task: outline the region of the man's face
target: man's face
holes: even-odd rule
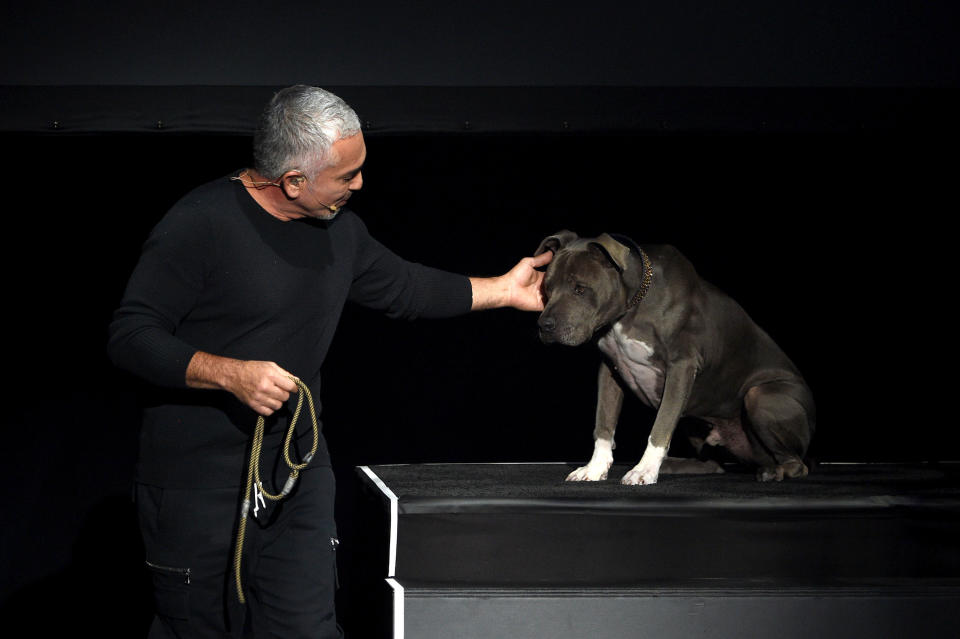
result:
[[[330,206],[340,208],[344,206],[354,192],[362,189],[363,181],[361,170],[366,158],[366,149],[362,133],[358,133],[353,136],[342,138],[333,144],[330,151],[330,164],[320,171],[316,177],[303,183],[297,202],[307,216],[319,219],[333,219],[337,213],[330,210]]]

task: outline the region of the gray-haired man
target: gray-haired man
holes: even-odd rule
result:
[[[152,393],[145,407],[136,480],[139,511],[148,567],[152,570],[157,611],[150,637],[219,637],[240,631],[243,612],[230,603],[235,600],[231,560],[249,440],[257,415],[269,417],[262,458],[277,459],[291,415],[283,406],[298,389],[294,376],[320,397],[320,368],[347,299],[398,318],[451,317],[471,310],[508,306],[524,310],[542,310],[540,266],[548,262],[551,254],[521,260],[509,273],[497,278],[469,278],[404,261],[371,237],[359,217],[345,207],[351,195],[362,187],[366,148],[356,115],[341,99],[316,87],[296,86],[279,91],[266,108],[254,143],[255,166],[194,189],[172,207],[150,234],[110,328],[109,352],[115,364],[151,382]],[[318,451],[288,499],[260,510],[247,529],[243,574],[247,595],[246,620],[255,636],[340,637],[334,611],[335,554],[334,483],[329,454],[321,438]],[[284,485],[285,473],[265,479],[272,486]]]

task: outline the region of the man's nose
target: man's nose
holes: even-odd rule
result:
[[[357,191],[361,189],[363,185],[363,181],[362,172],[358,172],[351,181],[348,187],[351,191]]]

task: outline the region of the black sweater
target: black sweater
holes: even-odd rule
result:
[[[149,381],[153,390],[143,413],[137,481],[168,487],[223,487],[239,485],[244,477],[246,447],[258,416],[227,392],[187,389],[185,379],[187,365],[197,350],[237,359],[273,361],[305,382],[310,388],[319,411],[320,370],[347,299],[398,318],[449,317],[469,311],[472,293],[468,278],[402,260],[371,237],[359,217],[345,209],[331,222],[312,220],[280,221],[263,210],[241,186],[225,177],[195,189],[176,204],[151,232],[110,327],[109,354],[114,364]],[[271,464],[288,425],[289,410],[283,409],[269,419],[263,459]],[[309,439],[310,419],[305,410],[298,425],[298,434]],[[331,464],[324,443],[310,466]]]

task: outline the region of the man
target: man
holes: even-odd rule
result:
[[[243,630],[258,637],[340,637],[334,611],[336,526],[333,519],[334,483],[329,454],[323,441],[289,497],[280,502],[255,503],[247,528],[242,569],[247,611],[237,605],[231,565],[251,434],[258,415],[268,419],[262,454],[265,469],[274,469],[291,416],[285,402],[298,390],[295,377],[320,396],[320,370],[345,301],[350,300],[400,318],[449,317],[472,310],[508,306],[524,310],[542,310],[539,267],[549,262],[551,253],[521,260],[509,273],[497,278],[469,278],[401,260],[371,237],[360,219],[344,206],[363,183],[362,172],[366,151],[357,116],[341,99],[316,87],[296,86],[279,91],[266,107],[254,143],[255,166],[195,189],[174,205],[150,234],[110,328],[109,353],[115,364],[151,382],[152,393],[145,407],[137,471],[137,501],[148,567],[152,572],[157,613],[149,637],[220,637]],[[263,479],[277,493],[287,476],[278,469]],[[307,428],[298,430],[298,439],[310,437]]]

